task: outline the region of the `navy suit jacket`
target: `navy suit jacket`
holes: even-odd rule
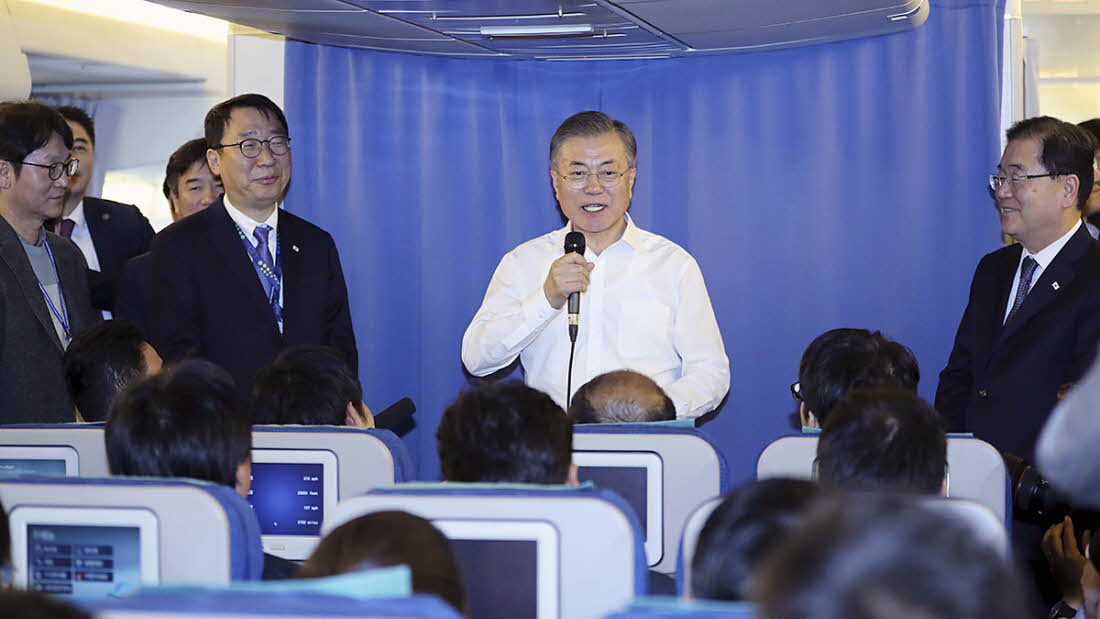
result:
[[[93,304],[96,309],[112,311],[116,309],[116,300],[118,281],[128,260],[149,250],[154,232],[148,220],[137,207],[99,198],[85,197],[83,201],[85,217],[100,265],[100,272],[88,270]]]
[[[949,419],[953,431],[971,432],[999,449],[1031,460],[1037,435],[1056,403],[1059,386],[1077,381],[1094,360],[1100,340],[1100,247],[1082,224],[1036,281],[1016,315],[1001,326],[1022,251],[1018,243],[987,254],[979,263],[972,282],[968,304],[960,324],[948,363],[942,372],[935,400],[936,408]]]
[[[284,348],[297,345],[328,345],[346,352],[353,370],[357,372],[357,353],[343,273],[333,238],[322,229],[286,211],[279,211],[278,242],[281,247],[284,307],[284,329],[281,335],[257,274],[221,198],[206,209],[181,220],[161,231],[153,241],[151,306],[148,317],[152,342],[167,363],[191,356],[203,357],[229,370],[243,396],[249,395],[255,374]]]
[[[127,319],[139,325],[148,333],[149,329],[148,316],[148,308],[150,304],[148,295],[152,287],[152,265],[151,252],[147,252],[129,259],[123,268],[118,284],[114,317]]]

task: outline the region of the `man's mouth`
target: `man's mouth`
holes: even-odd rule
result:
[[[586,212],[591,213],[595,213],[600,211],[606,208],[607,204],[588,204],[581,207]]]
[[[255,180],[255,182],[266,185],[274,184],[279,180],[279,176],[268,176],[266,177],[262,177]]]

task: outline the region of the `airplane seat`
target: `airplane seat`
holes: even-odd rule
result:
[[[359,495],[374,487],[415,480],[415,471],[404,442],[389,430],[341,426],[271,425],[254,425],[253,430],[253,449],[272,449],[299,450],[320,449],[333,452],[336,456],[340,471],[339,496],[343,498]],[[346,474],[352,470],[356,474]]]
[[[756,605],[746,602],[736,602],[705,600],[690,600],[667,597],[649,597],[635,600],[624,610],[608,615],[606,619],[753,619],[757,616]]]
[[[73,461],[56,452],[70,450],[75,454],[75,472],[66,470],[65,475],[76,475],[84,477],[105,477],[109,475],[104,439],[104,422],[92,423],[32,424],[0,425],[0,460],[18,461],[25,462],[29,459],[53,461],[60,459],[70,460],[66,466]],[[27,450],[32,448],[44,453],[28,455]],[[39,474],[47,474],[44,470],[39,469]],[[51,448],[47,450],[36,449],[43,447]]]
[[[461,619],[460,615],[446,603],[433,596],[415,595],[408,597],[369,599],[358,599],[337,595],[288,591],[212,591],[183,589],[162,591],[148,590],[131,597],[97,602],[88,606],[94,612],[97,619],[174,619],[187,616],[199,619],[205,617],[247,617],[253,619],[273,619],[291,617],[302,619],[320,619],[334,617],[368,617],[382,619]]]
[[[693,510],[685,523],[679,544],[679,563],[681,567],[677,573],[677,594],[684,595],[691,591],[691,576],[692,564],[699,537],[709,517],[723,500],[723,496],[718,496],[705,501]]]

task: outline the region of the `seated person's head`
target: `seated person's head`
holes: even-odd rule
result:
[[[349,573],[361,570],[407,564],[412,573],[412,586],[415,593],[434,594],[450,604],[461,613],[466,611],[465,589],[459,569],[447,538],[427,520],[402,511],[381,511],[361,516],[338,527],[322,539],[312,554],[301,566],[297,575],[301,578],[315,578]]]
[[[829,331],[815,338],[804,352],[800,363],[796,396],[801,401],[800,412],[803,426],[822,427],[834,407],[850,390],[885,385],[893,385],[916,393],[919,380],[919,369],[915,356],[907,347],[888,339],[879,332],[862,329],[841,328]]]
[[[503,482],[541,484],[576,484],[576,468],[572,463],[572,423],[562,409],[547,395],[518,382],[509,381],[488,384],[464,392],[445,410],[437,431],[437,449],[445,480],[459,482]]]
[[[0,616],[9,619],[92,619],[92,615],[86,611],[69,604],[62,600],[41,593],[11,589],[0,589]]]
[[[822,499],[811,510],[803,524],[763,563],[752,598],[759,603],[760,619],[968,619],[979,617],[1021,619],[1029,614],[1030,604],[1025,587],[1015,568],[1004,559],[1001,552],[977,535],[972,527],[914,497],[868,494],[854,494]]]
[[[198,138],[187,142],[181,146],[172,154],[167,163],[165,180],[162,187],[163,192],[168,201],[173,221],[177,221],[182,218],[204,209],[217,200],[224,192],[220,179],[212,174],[208,166],[206,156],[208,148],[205,138]]]
[[[771,479],[747,483],[729,492],[708,518],[699,536],[692,562],[691,593],[694,598],[737,601],[748,599],[755,577],[756,571],[766,556],[801,522],[808,507],[820,493],[818,484],[804,480],[781,479]]]
[[[647,376],[630,370],[616,370],[596,377],[578,389],[571,399],[568,412],[574,423],[622,423],[664,421],[676,419],[675,406],[663,389]]]
[[[373,427],[373,418],[363,402],[360,382],[348,364],[342,352],[334,348],[319,346],[300,346],[285,350],[269,365],[259,371],[254,383],[253,394],[253,422],[259,424],[341,425]]]
[[[121,390],[136,379],[155,373],[161,369],[162,361],[154,348],[146,341],[141,328],[126,320],[108,320],[87,328],[77,333],[65,351],[63,359],[67,392],[76,406],[80,419],[89,422],[105,421],[112,401]]]
[[[185,477],[208,481],[233,487],[246,498],[250,487],[251,461],[251,425],[232,379],[224,370],[206,361],[190,359],[131,385],[116,398],[104,430],[108,463],[112,475],[170,477]]]
[[[825,424],[818,442],[816,463],[818,478],[824,485],[837,487],[845,490],[909,492],[932,494],[944,492],[946,483],[946,437],[943,418],[922,399],[902,389],[893,386],[853,391],[835,408]]]

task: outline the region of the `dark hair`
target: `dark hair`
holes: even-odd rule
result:
[[[166,176],[162,188],[164,194],[171,204],[171,193],[178,193],[178,184],[180,177],[184,175],[191,166],[200,161],[206,164],[207,141],[202,138],[196,138],[185,143],[176,150],[170,157],[167,164],[165,172]]]
[[[59,106],[55,109],[62,115],[66,121],[74,122],[82,127],[88,135],[92,145],[94,148],[96,142],[94,123],[90,115],[83,109],[73,106]]]
[[[734,601],[748,599],[759,566],[767,555],[800,524],[808,507],[820,493],[819,486],[811,481],[788,479],[769,479],[761,481],[752,481],[730,491],[710,515],[700,533],[693,558],[691,576],[692,596],[696,598]]]
[[[944,420],[930,405],[917,396],[895,387],[880,387],[871,389],[853,391],[835,409],[823,427],[817,446],[816,465],[820,482],[848,490],[910,492],[932,494],[941,492],[946,473],[946,438]]]
[[[574,423],[623,423],[674,420],[676,416],[675,405],[662,388],[647,376],[630,370],[617,370],[597,376],[577,390],[570,401],[568,413]]]
[[[544,484],[563,484],[568,476],[572,458],[572,425],[568,417],[548,395],[517,382],[508,381],[488,384],[462,393],[444,412],[436,433],[438,453],[445,481],[462,482],[506,482]]]
[[[66,389],[85,421],[106,421],[111,401],[123,388],[148,371],[142,349],[147,343],[140,327],[126,320],[114,319],[91,326],[77,333],[65,351],[63,357]]]
[[[201,360],[188,360],[131,385],[116,397],[105,427],[105,438],[109,469],[113,475],[176,477],[189,477],[234,487],[237,482],[236,469],[251,456],[251,428],[232,379],[224,370],[209,362]]]
[[[276,120],[285,133],[289,133],[287,121],[283,112],[276,104],[267,97],[259,94],[243,94],[217,104],[209,110],[204,121],[204,131],[207,148],[217,149],[221,144],[233,110],[240,108],[252,108],[257,110],[266,118]]]
[[[1039,140],[1041,145],[1040,162],[1046,172],[1061,175],[1075,175],[1079,182],[1077,201],[1077,210],[1083,210],[1092,189],[1094,161],[1096,148],[1093,137],[1086,130],[1048,115],[1020,120],[1007,130],[1006,135],[1008,141],[1032,139]]]
[[[313,578],[344,574],[366,569],[407,564],[412,573],[412,585],[415,593],[435,594],[463,614],[467,611],[466,595],[460,570],[447,538],[429,520],[401,511],[380,511],[361,516],[339,526],[322,539],[311,555],[301,566],[297,574],[298,578]]]
[[[1094,118],[1077,124],[1078,127],[1084,130],[1093,137],[1094,141],[1093,144],[1095,150],[1100,150],[1100,118]]]
[[[977,617],[1024,618],[1032,607],[1025,584],[1016,570],[998,551],[974,533],[972,527],[930,506],[924,498],[858,493],[819,500],[798,529],[764,562],[753,594],[761,619],[894,619],[900,617],[934,617],[938,619],[970,619]]]
[[[823,426],[833,408],[850,390],[881,385],[894,385],[916,393],[920,377],[919,367],[915,357],[910,349],[885,337],[881,332],[862,329],[841,328],[828,331],[815,338],[806,349],[801,359],[798,378],[802,397],[807,407]]]
[[[10,619],[92,619],[92,615],[84,610],[69,604],[62,600],[40,593],[15,589],[0,589],[0,616]]]
[[[300,346],[285,350],[257,374],[253,390],[253,423],[263,424],[344,425],[349,401],[358,409],[362,400],[362,389],[358,379],[351,369],[343,352],[333,348],[321,346]]]
[[[0,159],[11,163],[17,177],[20,173],[24,159],[33,152],[46,146],[54,134],[59,134],[66,148],[71,150],[73,145],[72,131],[61,114],[49,106],[34,101],[9,101],[0,103]]]
[[[571,116],[561,123],[551,138],[549,160],[551,168],[555,167],[561,147],[565,140],[574,137],[596,137],[613,132],[619,136],[626,151],[628,165],[632,168],[636,166],[637,154],[637,145],[635,137],[629,127],[621,121],[613,119],[605,113],[598,111],[584,111]]]

